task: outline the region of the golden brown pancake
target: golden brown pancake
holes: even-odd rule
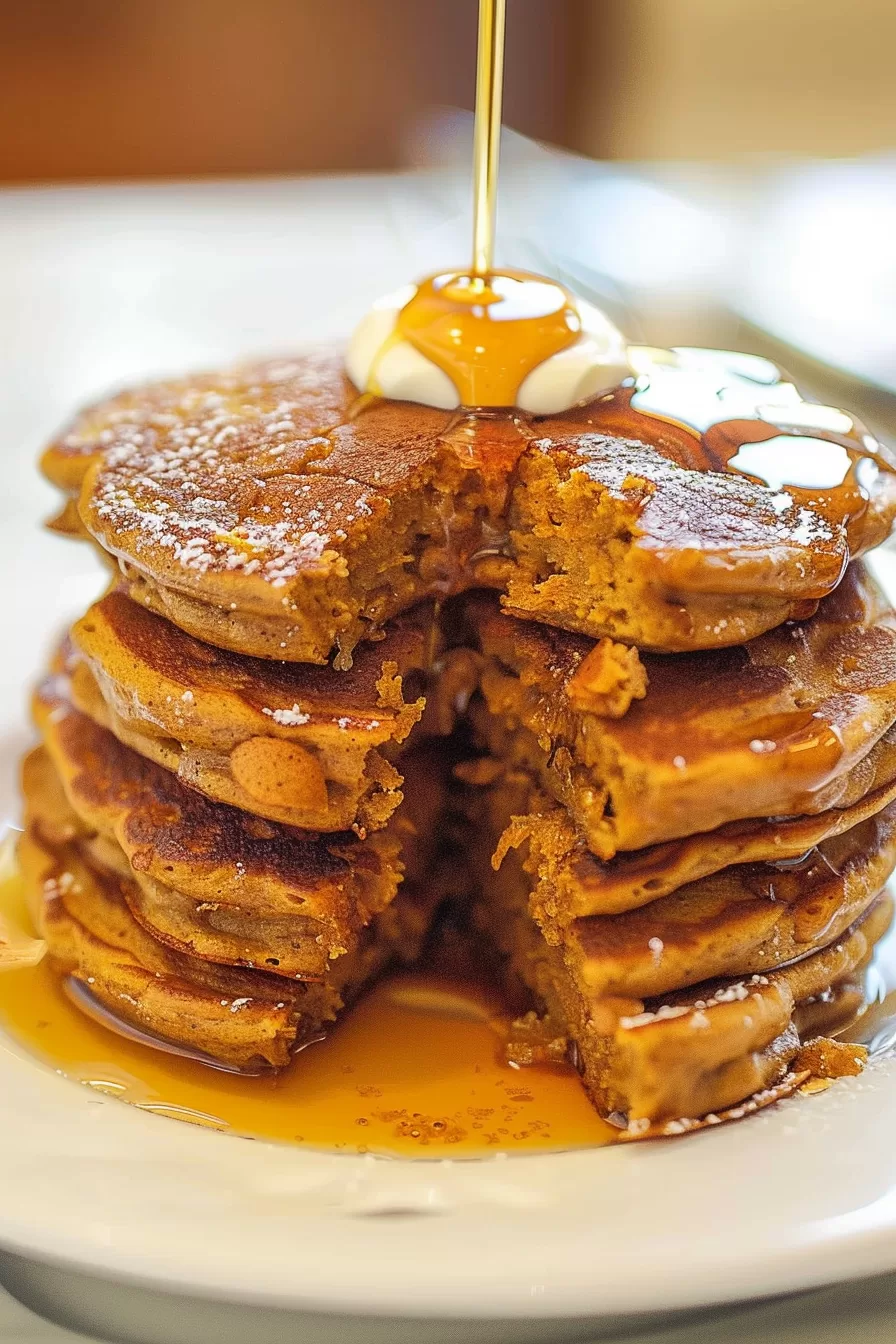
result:
[[[354,950],[367,923],[392,903],[404,875],[414,880],[425,873],[440,838],[435,821],[441,804],[438,766],[431,756],[419,764],[412,797],[385,828],[362,840],[352,834],[318,835],[271,822],[210,801],[181,783],[176,776],[121,744],[114,736],[72,707],[65,679],[59,676],[46,680],[34,698],[35,715],[47,751],[82,829],[117,847],[132,876],[134,889],[128,892],[132,913],[160,938],[207,957],[260,965],[281,977],[313,978],[323,975],[334,960]],[[100,853],[110,867],[120,870],[106,849]]]
[[[762,420],[717,422],[705,434],[663,411],[645,412],[640,384],[541,422],[511,412],[473,416],[356,395],[337,354],[325,352],[150,386],[118,395],[84,412],[44,454],[44,472],[77,502],[78,524],[119,562],[132,595],[208,643],[266,658],[323,663],[337,647],[345,667],[358,640],[377,635],[389,619],[422,599],[481,586],[497,588],[517,615],[647,649],[677,651],[739,644],[790,618],[805,616],[838,582],[846,562],[885,538],[896,510],[896,475],[885,452],[867,449],[857,427],[847,435],[819,432],[815,445],[834,444],[847,464],[840,478],[782,488],[732,467],[738,442],[775,441],[785,463],[807,438]]]
[[[90,995],[114,1016],[155,1036],[237,1069],[286,1064],[294,1042],[318,1031],[321,1022],[335,1011],[335,1000],[315,982],[282,982],[259,971],[238,971],[180,957],[150,937],[134,920],[121,893],[121,880],[86,864],[76,849],[53,850],[42,844],[39,832],[30,827],[19,843],[19,858],[27,891],[37,910],[38,926],[61,973],[74,976]],[[307,997],[310,1010],[306,1019],[301,1006]]]
[[[577,920],[565,928],[538,924],[529,912],[538,878],[519,854],[511,854],[495,873],[489,860],[492,839],[515,806],[516,780],[507,777],[464,803],[476,823],[468,837],[482,888],[473,915],[542,1004],[555,1033],[570,1040],[587,1089],[599,1110],[634,1128],[721,1112],[780,1082],[800,1045],[795,1009],[853,980],[893,917],[891,898],[878,895],[896,858],[896,808],[874,819],[871,827],[818,852],[815,871],[799,876],[759,865],[730,869],[713,883],[692,885],[632,915]],[[838,874],[825,861],[843,863]]]
[[[548,823],[558,807],[532,791],[528,780],[511,772],[495,780],[487,790],[487,844],[525,804],[539,809],[530,826],[534,838],[522,860],[531,880],[529,907],[549,944],[562,947],[564,958],[577,980],[595,995],[649,999],[721,975],[746,975],[764,972],[818,950],[859,919],[884,886],[896,866],[896,803],[815,847],[796,864],[754,862],[732,866],[683,885],[670,894],[627,912],[571,918],[559,893],[573,891],[581,869],[575,848],[564,855],[557,848],[544,855],[537,821]],[[506,839],[499,842],[491,866],[499,870],[508,853]],[[471,816],[482,805],[473,794]],[[556,909],[563,908],[564,918],[556,918]]]
[[[176,773],[186,783],[217,800],[269,818],[311,830],[334,831],[382,827],[400,802],[402,777],[393,762],[421,715],[426,701],[413,693],[421,688],[438,643],[431,606],[395,619],[383,641],[361,645],[351,670],[335,678],[328,669],[244,657],[201,643],[117,591],[93,605],[71,630],[74,655],[67,660],[76,705],[134,749]]]
[[[619,1017],[608,1032],[606,1023],[584,1018],[579,1043],[586,1087],[600,1109],[609,1115],[622,1115],[635,1131],[647,1120],[669,1121],[668,1133],[680,1132],[674,1121],[716,1113],[776,1084],[797,1053],[799,1038],[795,1024],[799,1006],[847,980],[870,959],[876,942],[885,934],[893,919],[893,900],[885,893],[840,940],[811,956],[756,979],[716,981],[644,1006],[643,1012]]]
[[[799,868],[815,848],[872,819],[896,801],[896,776],[884,786],[871,790],[850,806],[830,809],[817,815],[782,819],[755,819],[732,823],[712,831],[621,854],[605,863],[588,851],[567,816],[555,807],[545,815],[521,817],[508,834],[507,843],[530,842],[551,880],[544,886],[546,913],[562,925],[579,916],[599,914],[610,915],[636,909],[733,865],[762,863]]]
[[[481,651],[477,660],[466,647],[454,655],[463,667],[446,672],[446,685],[456,696],[458,682],[478,680],[481,696],[473,699],[469,714],[491,753],[537,774],[543,787],[568,810],[590,849],[601,858],[714,829],[742,819],[815,815],[832,808],[848,808],[871,790],[887,786],[896,776],[896,744],[887,733],[896,719],[896,616],[862,566],[854,566],[812,619],[780,627],[736,648],[635,661],[631,651],[508,617],[484,594],[467,601],[460,637]]]
[[[133,883],[90,858],[77,842],[52,843],[43,832],[43,795],[27,796],[29,822],[19,846],[20,863],[37,924],[61,973],[73,978],[87,997],[118,1020],[160,1041],[168,1042],[230,1068],[249,1071],[285,1065],[296,1047],[316,1036],[364,986],[393,959],[417,955],[425,925],[421,911],[433,912],[427,897],[405,888],[384,916],[370,924],[354,952],[336,961],[321,981],[287,981],[264,971],[223,965],[178,951],[151,936],[133,916],[129,897]],[[51,832],[55,806],[49,802]]]
[[[625,914],[579,918],[565,932],[545,921],[544,930],[553,941],[563,942],[565,955],[579,980],[597,994],[650,998],[718,976],[739,976],[772,970],[836,940],[860,917],[883,888],[896,866],[896,803],[841,836],[818,845],[796,869],[765,864],[740,865],[688,884],[668,896]]]

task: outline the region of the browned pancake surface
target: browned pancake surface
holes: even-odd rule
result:
[[[896,747],[888,733],[896,717],[896,617],[861,565],[853,567],[811,620],[782,626],[741,647],[668,657],[643,655],[639,665],[616,658],[618,646],[594,645],[581,637],[512,619],[481,595],[467,603],[465,639],[471,639],[484,657],[469,670],[467,685],[480,684],[484,702],[473,702],[473,720],[492,752],[537,772],[544,787],[568,808],[591,849],[602,857],[709,830],[743,818],[790,817],[850,806],[870,790],[886,786],[896,775]],[[455,655],[468,665],[468,651]]]
[[[391,762],[423,713],[425,701],[420,692],[438,645],[431,607],[397,618],[382,641],[361,645],[350,671],[334,678],[331,669],[248,658],[200,642],[116,591],[95,604],[72,628],[73,656],[68,658],[76,704],[137,750],[175,771],[188,783],[212,797],[251,812],[308,829],[334,831],[383,825],[401,800],[401,774]]]
[[[698,439],[651,416],[621,415],[632,431],[621,435],[618,397],[540,423],[518,416],[463,417],[405,403],[357,397],[336,354],[321,353],[142,388],[111,399],[85,412],[43,457],[50,479],[79,498],[80,523],[122,566],[134,594],[201,639],[265,657],[322,663],[338,645],[343,665],[357,641],[421,598],[486,584],[504,590],[513,611],[597,637],[607,634],[649,649],[681,650],[737,643],[806,610],[836,584],[847,560],[886,536],[896,505],[896,478],[886,457],[877,456],[878,477],[841,495],[773,489],[738,473],[710,470],[695,458]]]
[[[173,889],[202,908],[220,909],[221,914],[205,917],[205,925],[223,924],[228,910],[232,918],[292,922],[291,956],[284,966],[269,958],[281,974],[320,976],[331,960],[354,947],[365,924],[393,900],[407,865],[418,871],[437,842],[429,811],[438,805],[436,773],[425,769],[413,803],[421,818],[419,847],[413,809],[364,842],[351,835],[319,836],[266,821],[210,801],[182,784],[173,774],[131,751],[105,730],[72,708],[63,678],[51,678],[40,689],[34,702],[37,721],[70,803],[81,824],[120,845],[137,883],[145,883],[151,896],[158,887]]]

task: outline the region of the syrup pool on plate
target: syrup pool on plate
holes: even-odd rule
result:
[[[430,1158],[487,1156],[497,1151],[530,1152],[600,1145],[612,1141],[616,1132],[595,1114],[571,1065],[550,1065],[513,1069],[502,1058],[510,1016],[483,978],[449,979],[435,969],[401,973],[384,980],[364,997],[324,1039],[307,1046],[285,1072],[248,1077],[221,1071],[118,1033],[112,1019],[94,1018],[77,1005],[47,958],[35,966],[0,973],[0,1028],[40,1059],[73,1081],[155,1113],[242,1135],[347,1151]],[[13,875],[0,885],[0,913],[15,926],[28,927],[21,881]]]

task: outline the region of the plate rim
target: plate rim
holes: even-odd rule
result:
[[[553,1232],[565,1218],[564,1207],[465,1204],[470,1186],[497,1179],[510,1190],[529,1190],[528,1176],[555,1178],[574,1167],[576,1186],[586,1172],[598,1188],[610,1165],[624,1171],[666,1164],[675,1153],[697,1174],[713,1152],[727,1166],[726,1149],[742,1146],[736,1134],[763,1129],[774,1146],[799,1144],[807,1113],[822,1131],[832,1120],[820,1112],[833,1091],[785,1105],[781,1112],[678,1140],[561,1153],[424,1162],[321,1152],[261,1141],[251,1143],[135,1110],[114,1098],[90,1096],[2,1039],[0,1078],[41,1080],[33,1098],[56,1103],[55,1118],[71,1121],[89,1105],[110,1139],[150,1149],[144,1180],[152,1186],[152,1166],[170,1152],[178,1162],[194,1163],[218,1182],[239,1167],[278,1175],[301,1169],[300,1191],[319,1189],[318,1174],[334,1185],[335,1203],[323,1208],[285,1210],[271,1216],[298,1247],[337,1229],[330,1242],[349,1241],[354,1273],[327,1249],[330,1265],[284,1256],[273,1272],[259,1276],[254,1259],[224,1254],[210,1214],[197,1220],[207,1237],[185,1258],[183,1229],[169,1237],[170,1224],[131,1210],[117,1225],[101,1222],[89,1232],[48,1219],[0,1208],[0,1248],[25,1259],[180,1296],[326,1314],[432,1319],[603,1319],[721,1305],[864,1277],[896,1268],[896,1161],[885,1189],[878,1187],[876,1218],[861,1204],[839,1219],[765,1226],[751,1256],[744,1256],[744,1241],[718,1237],[686,1242],[684,1255],[664,1255],[682,1239],[652,1242],[647,1275],[625,1251],[596,1265],[587,1241],[565,1259],[576,1239],[545,1249],[519,1243],[548,1217]],[[435,1217],[379,1218],[375,1207],[339,1206],[343,1192],[367,1178],[372,1201],[432,1184],[435,1172],[446,1187],[460,1185],[458,1208]],[[896,1058],[872,1065],[881,1090],[896,1104]],[[845,1085],[834,1112],[847,1120],[864,1091]],[[504,1237],[503,1255],[481,1258],[482,1245]],[[459,1237],[469,1238],[474,1220],[476,1236],[466,1250],[450,1243],[452,1222]],[[10,1143],[8,1115],[0,1115],[0,1140]],[[414,1269],[410,1277],[402,1268],[412,1255]],[[66,1158],[73,1173],[79,1161],[73,1153]],[[599,1219],[580,1230],[600,1231]],[[249,1149],[249,1163],[236,1155]]]

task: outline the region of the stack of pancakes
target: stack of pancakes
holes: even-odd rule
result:
[[[508,1046],[516,1060],[572,1057],[596,1106],[632,1134],[678,1129],[787,1090],[804,1041],[834,1027],[861,997],[861,973],[892,914],[883,888],[896,862],[896,618],[857,558],[888,535],[896,509],[896,470],[862,427],[793,438],[793,446],[836,444],[847,466],[836,485],[782,488],[725,466],[705,434],[636,406],[630,387],[553,418],[453,413],[356,394],[336,356],[325,353],[126,392],[85,412],[45,454],[44,471],[69,496],[56,528],[92,539],[116,567],[110,591],[74,625],[34,703],[42,744],[26,763],[23,862],[52,955],[85,997],[141,1031],[235,1069],[281,1066],[387,964],[416,958],[445,892],[466,896],[470,922],[490,939],[533,1003]],[[737,421],[739,443],[784,437],[780,424]]]

